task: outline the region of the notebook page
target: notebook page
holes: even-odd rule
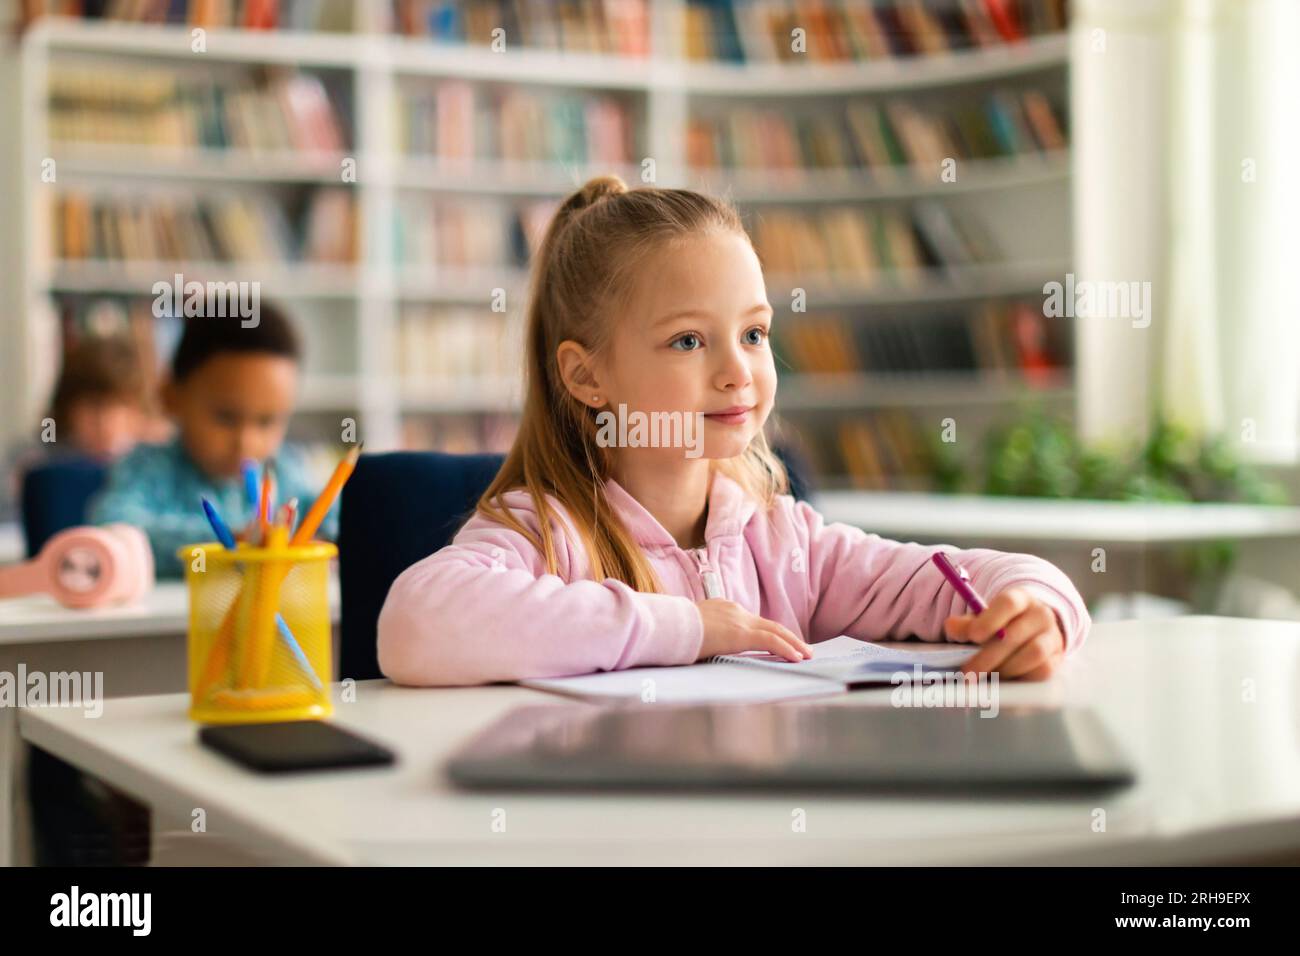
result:
[[[901,670],[910,672],[918,664],[923,672],[955,670],[980,649],[977,645],[945,646],[922,650],[886,647],[845,636],[841,636],[812,645],[813,657],[809,660],[792,662],[764,652],[752,652],[714,657],[710,661],[727,664],[742,664],[783,671],[791,675],[811,675],[844,683],[858,683],[872,681],[888,683],[893,673]]]
[[[819,696],[842,693],[846,689],[843,684],[811,675],[771,672],[756,668],[741,668],[719,663],[701,663],[687,666],[635,668],[568,677],[521,680],[522,686],[593,701],[641,703],[651,694],[655,703],[755,702]]]

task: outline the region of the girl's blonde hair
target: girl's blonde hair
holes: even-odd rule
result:
[[[594,580],[617,578],[639,592],[656,592],[661,589],[643,551],[609,506],[603,485],[613,470],[613,450],[597,443],[596,411],[571,396],[560,377],[556,350],[564,340],[574,340],[596,355],[609,348],[615,315],[632,290],[637,264],[665,244],[718,229],[748,237],[736,210],[726,203],[689,190],[640,187],[630,190],[616,175],[593,178],[563,202],[549,224],[535,260],[524,342],[525,391],[519,432],[502,467],[477,504],[477,511],[524,534],[544,554],[548,573],[557,573],[556,545],[550,528],[554,515],[545,498],[549,493],[565,506],[586,551]],[[760,429],[741,456],[715,461],[712,466],[733,478],[766,509],[789,488],[787,473]],[[512,514],[501,496],[522,485],[535,502],[541,531],[540,540]]]

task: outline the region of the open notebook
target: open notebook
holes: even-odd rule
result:
[[[636,668],[569,677],[525,680],[523,686],[593,701],[681,703],[778,700],[844,693],[851,684],[889,683],[893,674],[920,665],[922,672],[953,671],[980,649],[974,646],[939,645],[927,648],[886,647],[843,636],[812,645],[813,658],[793,663],[762,652],[717,656],[706,662],[686,666]]]

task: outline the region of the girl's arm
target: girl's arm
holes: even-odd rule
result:
[[[1091,621],[1082,598],[1067,576],[1051,563],[1031,555],[982,549],[961,550],[947,545],[928,546],[893,541],[842,523],[827,524],[809,504],[795,502],[795,518],[800,537],[807,541],[809,591],[812,602],[808,640],[815,642],[844,634],[864,640],[898,639],[914,635],[927,640],[946,640],[943,629],[946,617],[965,614],[970,610],[930,560],[933,553],[942,549],[971,574],[973,588],[987,601],[1011,587],[1021,588],[1053,611],[1065,642],[1065,653],[1073,653],[1084,641]]]
[[[688,664],[698,655],[703,629],[699,610],[688,597],[639,593],[616,579],[567,581],[561,576],[545,574],[543,557],[523,535],[477,513],[446,547],[405,570],[392,585],[378,621],[378,653],[381,670],[397,683],[428,686],[469,685],[606,671],[636,666]],[[567,575],[574,562],[567,540],[557,535],[561,573]],[[515,509],[521,520],[533,516]]]

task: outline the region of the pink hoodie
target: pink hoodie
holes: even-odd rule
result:
[[[398,683],[420,685],[467,685],[656,665],[684,665],[696,660],[702,640],[702,620],[695,602],[719,596],[789,628],[811,644],[845,634],[865,641],[907,637],[941,641],[944,618],[968,609],[928,558],[937,549],[954,552],[986,600],[1010,586],[1024,587],[1055,610],[1070,654],[1082,645],[1091,622],[1085,606],[1072,582],[1054,565],[1031,555],[894,542],[841,523],[827,524],[809,504],[785,495],[765,514],[734,480],[717,472],[710,487],[705,548],[684,551],[645,508],[613,479],[606,482],[606,496],[648,556],[665,594],[638,593],[619,580],[589,581],[585,553],[577,539],[554,531],[559,575],[545,574],[543,556],[520,533],[475,513],[448,546],[411,566],[393,583],[378,621],[378,657],[383,672]],[[540,525],[529,493],[517,488],[504,496],[515,515],[535,533]],[[548,500],[567,525],[572,520],[554,497]]]

